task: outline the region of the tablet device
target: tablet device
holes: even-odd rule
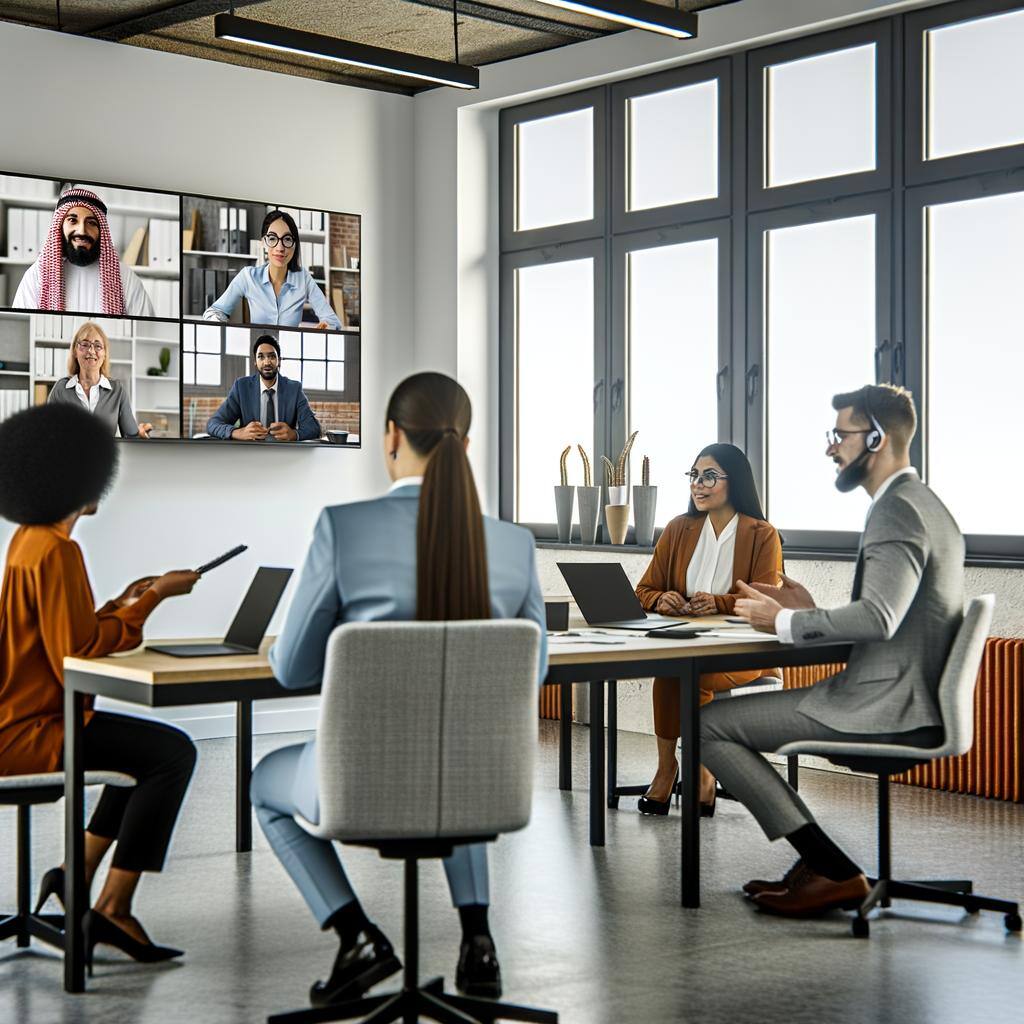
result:
[[[233,558],[247,550],[247,545],[239,545],[215,559],[200,566],[196,571],[201,575]]]

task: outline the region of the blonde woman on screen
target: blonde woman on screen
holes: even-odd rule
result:
[[[107,424],[113,434],[119,430],[123,438],[148,438],[153,425],[149,423],[137,423],[126,391],[119,381],[111,378],[110,346],[108,337],[101,326],[88,320],[76,331],[69,348],[67,359],[67,375],[57,380],[49,394],[48,403],[77,404]]]

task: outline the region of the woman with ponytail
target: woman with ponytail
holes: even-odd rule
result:
[[[521,527],[482,516],[467,452],[471,402],[458,382],[439,373],[419,373],[398,385],[387,406],[383,449],[391,487],[384,497],[323,510],[283,630],[269,657],[277,679],[283,686],[299,689],[321,684],[328,638],[335,627],[349,621],[422,621],[526,617],[538,623],[542,632],[539,681],[546,671],[545,612],[535,568],[533,536]],[[339,936],[339,950],[329,979],[314,983],[309,997],[315,1006],[357,998],[373,985],[401,969],[389,939],[366,917],[332,844],[309,835],[293,820],[296,813],[317,821],[315,741],[279,749],[263,758],[253,774],[251,794],[262,829],[323,930],[333,928]],[[501,992],[499,964],[488,925],[489,896],[485,844],[457,847],[443,863],[463,930],[455,983],[464,993],[497,998]]]

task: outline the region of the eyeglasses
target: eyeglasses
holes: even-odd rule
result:
[[[699,473],[695,470],[691,470],[687,475],[692,488],[700,484],[708,489],[712,489],[717,485],[718,481],[729,479],[726,475],[720,474],[713,470],[709,470]]]
[[[272,233],[267,233],[263,239],[268,248],[273,248],[280,244],[286,249],[292,249],[295,245],[295,238],[290,234],[282,236]]]
[[[826,438],[828,447],[837,447],[842,444],[847,436],[858,434],[866,434],[871,432],[867,429],[855,430],[848,430],[832,429],[826,431]]]
[[[102,342],[84,342],[80,341],[75,343],[78,350],[84,351],[88,351],[92,350],[98,352],[102,352],[105,347]]]

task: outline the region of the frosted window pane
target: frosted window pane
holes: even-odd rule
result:
[[[184,350],[194,352],[196,348],[195,333],[195,328],[190,326],[186,326],[183,333],[183,344]]]
[[[300,360],[292,360],[282,359],[280,367],[280,373],[284,376],[294,380],[300,380],[302,373],[302,365]]]
[[[299,359],[301,356],[301,337],[299,332],[281,332],[278,337],[282,359]]]
[[[594,267],[592,258],[520,269],[517,273],[517,519],[526,522],[555,522],[553,485],[558,483],[559,456],[565,445],[581,443],[593,462],[594,302]],[[582,470],[577,453],[571,464],[570,483],[582,484]]]
[[[931,207],[925,213],[927,289],[926,323],[929,409],[927,440],[928,480],[966,533],[1020,534],[1024,479],[1006,449],[1020,428],[1020,382],[1024,377],[1024,212],[1024,193],[1014,193]],[[974,485],[965,485],[967,467]]]
[[[248,357],[250,353],[250,347],[252,340],[251,332],[247,328],[231,327],[226,327],[225,350],[228,354]]]
[[[327,336],[327,356],[329,359],[343,361],[345,357],[344,344],[344,337],[341,335],[333,334]]]
[[[768,515],[775,527],[786,529],[861,531],[868,502],[863,490],[841,495],[834,487],[835,468],[825,455],[825,431],[834,425],[835,413],[831,407],[831,396],[874,382],[873,356],[876,336],[875,257],[875,220],[873,215],[769,231],[765,243],[766,286]]]
[[[628,162],[629,185],[628,210],[639,210],[712,198],[718,195],[718,84],[713,80],[684,87],[632,98],[627,101],[629,124]]]
[[[326,340],[324,336],[311,333],[303,333],[303,346],[302,350],[303,358],[308,359],[324,359],[326,350]]]
[[[302,379],[303,385],[307,388],[317,390],[323,390],[326,385],[326,363],[309,362],[303,361],[302,366]]]
[[[196,363],[195,384],[200,385],[218,386],[221,382],[220,367],[221,359],[219,355],[201,355],[196,356]]]
[[[183,369],[184,375],[184,383],[187,385],[192,385],[195,383],[194,360],[191,358],[186,358]]]
[[[554,225],[593,219],[593,109],[585,109],[521,123],[516,128],[517,185],[516,230],[523,231]]]
[[[690,489],[684,478],[700,448],[718,440],[716,386],[718,363],[718,242],[713,239],[632,252],[629,256],[629,429],[640,431],[631,459],[631,484],[640,484],[643,453],[651,458],[651,483],[658,487],[657,522],[660,526],[687,510]]]
[[[344,390],[344,363],[331,362],[327,364],[327,389],[331,391],[336,391],[340,392]]]
[[[926,158],[931,159],[1024,143],[1024,11],[1017,11],[934,29],[925,34],[926,72]]]
[[[766,67],[765,75],[766,188],[873,170],[876,166],[875,43]]]
[[[201,324],[195,326],[195,338],[197,351],[221,353],[221,326]]]

